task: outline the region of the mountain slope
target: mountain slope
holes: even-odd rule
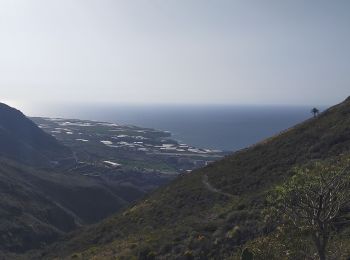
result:
[[[221,259],[231,257],[236,248],[263,232],[264,227],[261,221],[261,211],[264,207],[265,192],[278,183],[290,176],[292,168],[296,165],[303,164],[311,160],[328,158],[350,152],[350,97],[342,103],[329,109],[316,118],[311,119],[267,140],[249,148],[235,153],[222,160],[190,174],[181,176],[169,185],[158,190],[122,213],[106,220],[101,223],[72,234],[63,241],[41,253],[41,257],[48,258],[59,256],[67,258],[71,256],[85,258],[93,257],[110,259],[123,256],[128,258],[137,256],[142,259],[152,259],[156,257],[162,259],[182,258],[186,259],[211,257],[215,259]]]
[[[163,182],[156,176],[145,177],[137,175],[139,186],[129,182],[129,178],[136,179],[136,173],[128,172],[106,172],[110,175],[89,176],[66,170],[64,166],[73,168],[78,166],[72,156],[71,151],[51,136],[45,133],[19,111],[0,103],[0,249],[0,253],[22,253],[31,249],[39,248],[46,244],[51,243],[66,233],[84,225],[94,223],[114,213],[144,195],[147,189]],[[103,168],[95,167],[95,171],[107,171]]]
[[[65,233],[73,230],[82,225],[96,222],[122,208],[130,202],[127,194],[123,196],[122,192],[118,192],[116,187],[113,188],[113,184],[109,187],[103,182],[101,182],[81,176],[72,176],[67,174],[42,171],[24,166],[12,161],[0,159],[0,234],[0,251],[19,252],[23,252],[29,249],[37,248],[47,243],[51,243]],[[131,188],[129,192],[133,192]]]
[[[53,137],[47,134],[19,111],[0,102],[0,156],[15,160],[27,164],[34,165],[49,166],[53,161],[57,161],[69,157],[73,157],[69,149],[61,144]]]

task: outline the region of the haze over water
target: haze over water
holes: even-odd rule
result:
[[[150,105],[114,105],[116,106],[108,105],[77,105],[71,106],[68,105],[55,107],[52,111],[46,111],[47,114],[40,113],[41,116],[47,116],[84,119],[113,122],[121,124],[127,124],[158,129],[171,132],[174,139],[197,147],[234,151],[248,146],[273,135],[298,123],[310,117],[311,118],[310,107],[292,106],[184,106]]]

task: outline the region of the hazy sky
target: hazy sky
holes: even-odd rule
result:
[[[0,100],[17,105],[26,103],[55,102],[159,103],[270,104],[332,104],[340,101],[350,94],[350,0],[258,0],[254,1],[214,0],[22,0],[0,0]]]

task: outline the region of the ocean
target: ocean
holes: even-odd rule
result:
[[[46,116],[97,120],[157,129],[171,132],[173,138],[181,142],[198,147],[203,148],[217,149],[227,151],[234,151],[251,145],[275,134],[300,122],[312,116],[310,112],[311,107],[293,106],[192,106],[140,105],[135,106],[129,105],[118,105],[114,106],[98,105],[68,105],[60,107],[58,106],[47,110]]]

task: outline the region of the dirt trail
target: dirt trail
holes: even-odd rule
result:
[[[202,179],[202,182],[204,185],[209,191],[223,195],[227,197],[233,198],[234,196],[234,195],[224,192],[216,188],[210,183],[207,175],[204,175]]]

